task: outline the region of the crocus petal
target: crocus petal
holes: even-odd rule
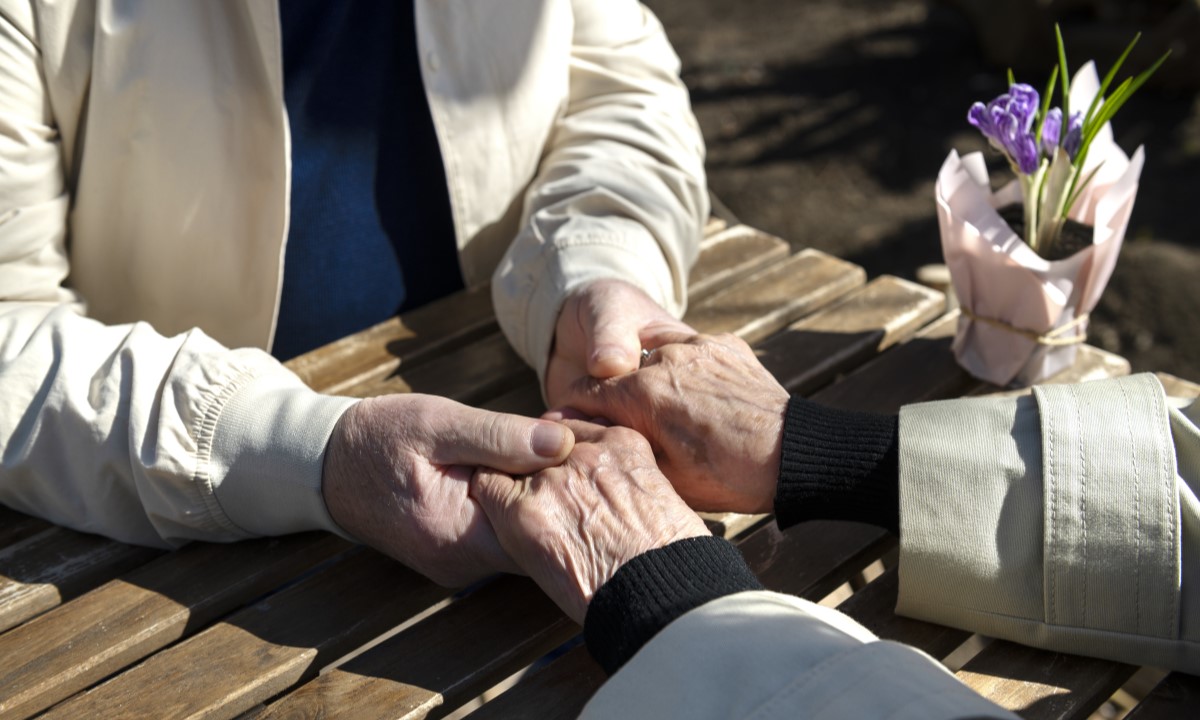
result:
[[[995,135],[995,128],[992,122],[988,107],[981,102],[976,102],[970,107],[967,118],[969,123],[980,130],[985,136],[992,137]]]
[[[1054,108],[1048,111],[1043,123],[1042,130],[1042,139],[1043,151],[1048,157],[1053,157],[1054,153],[1054,149],[1058,146],[1060,137],[1062,121],[1062,112],[1061,108]]]
[[[1018,83],[1011,86],[1008,94],[1010,98],[1009,107],[1010,112],[1021,122],[1025,131],[1029,131],[1040,106],[1039,92],[1030,85]]]
[[[1035,172],[1040,159],[1036,141],[1032,133],[1032,126],[1039,108],[1038,92],[1028,85],[1014,84],[1008,93],[1000,95],[988,104],[974,103],[968,111],[968,122],[980,130],[992,145],[1002,150],[1021,171],[1027,174]]]
[[[1016,162],[1021,172],[1026,175],[1032,175],[1037,171],[1040,160],[1040,153],[1035,140],[1031,133],[1022,133],[1014,139],[1010,153]]]
[[[1071,115],[1065,141],[1064,139],[1063,146],[1071,160],[1074,160],[1080,149],[1082,142],[1082,136],[1083,112],[1076,112]]]

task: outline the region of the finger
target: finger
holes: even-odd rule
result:
[[[540,418],[557,422],[564,422],[568,420],[576,420],[604,427],[611,427],[614,423],[606,417],[592,415],[571,407],[565,407],[546,411]],[[577,435],[576,440],[580,441]]]
[[[608,425],[601,424],[580,420],[566,420],[563,424],[572,431],[577,443],[594,442],[600,441],[604,435]]]
[[[639,334],[641,318],[612,303],[608,303],[599,308],[593,308],[590,317],[585,318],[584,326],[588,344],[587,366],[588,374],[597,378],[608,378],[632,372],[639,367],[642,346]]]
[[[571,384],[564,393],[563,404],[586,415],[588,419],[601,417],[614,424],[636,427],[638,422],[655,409],[655,388],[660,386],[669,375],[663,375],[663,370],[652,370],[654,366],[662,361],[661,352],[657,351],[650,356],[645,367],[636,372],[602,380],[589,377],[579,378]]]
[[[512,474],[526,474],[558,465],[569,455],[575,440],[570,430],[563,424],[516,415],[491,412],[453,403],[451,411],[438,414],[426,430],[431,463],[442,465],[488,466]]]
[[[641,333],[642,346],[647,349],[656,349],[669,344],[684,344],[692,342],[699,335],[683,323],[677,323],[678,327],[672,327],[666,330],[656,331],[648,329]]]
[[[541,419],[557,422],[561,422],[565,420],[589,420],[591,415],[572,407],[561,407],[554,408],[542,414]]]

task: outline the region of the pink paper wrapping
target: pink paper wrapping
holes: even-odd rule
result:
[[[1079,314],[1093,311],[1114,269],[1133,208],[1145,154],[1140,146],[1131,160],[1113,141],[1111,129],[1106,125],[1093,142],[1083,177],[1102,161],[1103,165],[1070,212],[1071,219],[1094,226],[1094,244],[1061,261],[1049,262],[1032,251],[997,213],[997,209],[1022,200],[1016,180],[993,194],[982,154],[974,153],[961,158],[953,150],[939,172],[935,190],[943,253],[960,305],[977,316],[989,318],[1042,335],[1073,321]],[[963,315],[959,319],[953,349],[958,363],[976,377],[1000,386],[1031,385],[1072,365],[1078,346],[1047,346],[1008,330]],[[1079,71],[1072,82],[1071,108],[1087,109],[1100,84],[1091,62]],[[1068,337],[1087,330],[1085,320],[1078,329],[1065,332]]]

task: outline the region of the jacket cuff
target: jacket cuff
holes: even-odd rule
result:
[[[218,507],[232,524],[250,536],[274,536],[312,530],[328,530],[352,540],[331,518],[322,495],[322,469],[327,444],[338,419],[356,400],[351,398],[327,396],[314,392],[288,371],[245,375],[229,385],[228,397],[214,418],[208,462],[209,478]]]
[[[1032,397],[974,399],[909,406],[901,410],[901,509],[899,613],[1037,647],[1194,671],[1179,654],[1180,562],[1180,511],[1175,458],[1161,384],[1150,374],[1116,379],[1034,388]]]
[[[621,567],[614,576],[597,591],[588,608],[584,626],[585,639],[590,653],[609,675],[613,674],[663,628],[689,611],[719,597],[763,588],[736,548],[725,539],[709,536],[684,539],[639,555]]]
[[[681,316],[686,306],[682,288],[675,288],[672,270],[657,243],[647,230],[633,221],[623,221],[629,225],[628,231],[599,234],[585,234],[557,239],[540,247],[541,251],[538,257],[508,258],[498,267],[493,283],[493,298],[500,327],[520,356],[536,370],[542,386],[561,305],[570,293],[596,280],[619,279],[637,286],[675,317]]]

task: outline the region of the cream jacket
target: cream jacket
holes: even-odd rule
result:
[[[320,497],[320,463],[328,435],[350,401],[311,393],[267,354],[274,331],[287,233],[290,163],[276,0],[201,3],[194,0],[0,0],[0,503],[80,529],[148,545],[174,545],[191,539],[224,540],[334,526]],[[686,279],[707,210],[702,144],[674,56],[656,19],[633,0],[416,0],[416,23],[423,76],[444,161],[464,281],[473,287],[491,279],[497,317],[517,351],[541,372],[546,361],[558,309],[566,292],[599,277],[631,280],[674,313],[682,313]]]
[[[1031,397],[954,400],[905,407],[900,414],[900,583],[897,613],[1042,648],[1200,674],[1200,508],[1194,490],[1200,486],[1200,401],[1172,402],[1152,374],[1078,385],[1037,387]],[[665,628],[601,688],[583,713],[587,718],[1016,718],[960,685],[940,664],[915,649],[880,640],[845,615],[797,598],[766,592],[750,592],[724,597],[695,609]]]

